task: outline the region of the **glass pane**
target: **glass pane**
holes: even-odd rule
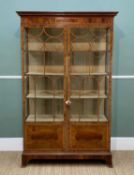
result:
[[[56,122],[56,121],[58,122],[63,121],[63,100],[61,99],[36,99],[36,102],[35,99],[29,99],[29,104],[30,108],[29,115],[26,120],[28,122],[34,122],[32,121],[41,122]]]
[[[72,28],[70,33],[71,39],[71,44],[70,78],[70,90],[71,88],[70,95],[71,104],[70,113],[70,120],[73,121],[94,121],[92,122],[98,121],[102,122],[108,120],[107,104],[108,92],[108,84],[109,62],[109,47],[110,49],[109,42],[109,33],[108,29],[102,28]]]
[[[26,108],[28,108],[26,115],[26,121],[29,122],[34,122],[34,121],[38,122],[43,121],[43,122],[56,121],[64,121],[64,115],[63,111],[64,93],[63,91],[64,87],[64,34],[62,28],[46,28],[34,28],[26,29],[25,44],[25,59],[26,65],[25,74],[27,78],[26,84],[26,94],[27,104]]]
[[[106,116],[104,114],[104,99],[100,99],[99,101],[96,99],[82,98],[84,99],[71,99],[72,104],[71,105],[71,116],[70,120],[73,121],[77,121],[75,122],[81,121],[79,122],[85,121],[94,122],[101,121],[99,122],[106,121],[107,121]],[[99,106],[99,108],[97,107]],[[99,105],[98,104],[99,102]]]

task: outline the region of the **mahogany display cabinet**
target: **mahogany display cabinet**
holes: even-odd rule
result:
[[[21,39],[22,61],[22,83],[23,105],[23,117],[24,149],[22,155],[22,166],[26,166],[31,159],[96,159],[105,160],[108,165],[112,167],[112,157],[110,149],[111,109],[111,89],[112,81],[111,77],[112,71],[113,19],[117,12],[36,12],[20,11],[16,13],[21,17]]]

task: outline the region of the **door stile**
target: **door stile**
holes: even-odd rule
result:
[[[68,28],[67,33],[67,102],[66,107],[67,105],[67,129],[68,145],[68,150],[70,146],[70,109],[71,101],[70,102],[71,98],[70,100],[71,94],[71,88],[70,90],[71,86],[70,76],[71,66],[70,68],[71,64],[71,37],[70,32],[71,34],[71,30],[72,29]]]
[[[64,110],[65,118],[64,125],[65,133],[64,137],[65,145],[65,150],[67,151],[69,150],[69,146],[70,142],[69,144],[70,132],[70,124],[69,126],[70,118],[70,102],[69,104],[70,100],[70,55],[71,51],[70,46],[70,28],[67,28],[67,26],[64,30],[65,34],[64,41],[65,52],[64,53],[64,63],[65,67],[64,76]]]
[[[68,98],[68,29],[66,28],[64,28],[64,125],[63,123],[64,127],[64,150],[67,151],[68,149],[68,144],[69,146],[68,140],[69,142],[68,138],[69,140],[68,135],[68,109],[66,103],[66,102]]]
[[[110,33],[110,37],[109,41],[110,39],[109,45],[110,43],[110,51],[109,66],[108,64],[109,68],[109,74],[108,89],[108,132],[109,132],[108,134],[109,138],[108,136],[109,141],[109,145],[108,146],[110,150],[111,140],[110,141],[111,133],[111,125],[112,111],[112,59],[113,53],[112,55],[113,45],[113,25],[110,29],[109,27]]]

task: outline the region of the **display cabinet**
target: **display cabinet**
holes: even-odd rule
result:
[[[18,13],[21,17],[21,38],[22,60],[22,76],[23,110],[24,149],[22,156],[22,165],[24,166],[32,159],[98,159],[105,160],[108,165],[112,166],[112,160],[110,149],[111,106],[111,91],[112,55],[113,25],[113,19],[117,12],[23,12],[19,11]]]

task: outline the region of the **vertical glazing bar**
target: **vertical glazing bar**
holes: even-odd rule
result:
[[[45,92],[46,86],[46,80],[45,82],[46,78],[44,75],[43,78],[41,77],[43,80],[43,84],[44,88],[43,89],[43,93],[46,94]],[[46,103],[46,99],[44,99],[44,111],[43,112],[45,117],[46,115],[46,108],[47,104]]]
[[[28,80],[29,82],[29,77],[27,76],[25,76],[25,82],[26,86],[25,93],[26,91],[25,95],[27,96],[29,93],[29,89],[27,84],[29,83]],[[25,117],[27,118],[29,115],[29,99],[26,98],[26,112]]]
[[[97,120],[99,123],[100,119],[100,81],[99,76],[97,81],[98,91],[98,100],[97,111],[98,109]]]
[[[70,64],[71,62],[71,65],[69,69],[69,73],[73,73],[73,70],[76,70],[72,68],[74,67],[72,66],[75,66],[74,56],[74,52],[72,52],[72,48],[70,54],[71,59]]]
[[[55,79],[52,79],[52,85],[53,93],[52,106],[53,120],[54,122],[55,120],[55,103],[56,105],[55,100]]]
[[[106,36],[105,41],[106,39],[106,45],[105,58],[105,72],[108,73],[109,73],[109,62],[108,58],[109,48],[109,43],[108,38],[109,40],[108,36],[109,30],[110,29],[106,28]]]
[[[108,79],[106,75],[105,80],[105,86],[104,90],[106,90],[104,92],[107,98],[105,99],[104,100],[104,114],[107,119],[108,119],[108,112],[107,114],[108,108],[108,99],[107,101],[108,95]]]
[[[88,61],[89,63],[88,62],[89,68],[89,77],[91,72],[90,67],[90,57]]]
[[[90,65],[91,67],[90,62],[90,50],[89,48],[88,55],[88,60],[89,72],[89,77],[91,72],[91,68]]]
[[[44,76],[46,72],[46,53],[44,49],[43,55],[43,59],[44,71]]]
[[[84,92],[83,95],[85,95],[85,87],[84,89],[85,85],[84,83],[85,81],[85,75],[82,79],[82,82],[81,86],[82,84],[81,90]],[[81,105],[82,109],[82,114],[80,114],[84,116],[83,117],[85,116],[84,108],[85,100],[84,98]],[[82,93],[80,94],[82,95]],[[87,81],[88,81],[88,80],[87,79]],[[82,117],[83,116],[81,116],[81,117]]]
[[[37,98],[36,100],[36,77],[34,77],[34,120],[36,123],[36,118],[37,120],[36,115],[36,106],[37,108],[36,104],[37,106],[36,102]]]
[[[28,29],[25,29],[26,35],[26,39],[25,37],[26,41],[25,42],[26,46],[25,50],[26,54],[26,74],[29,70],[29,55],[28,42],[29,42],[28,38],[29,40],[28,35]]]
[[[81,94],[81,81],[79,80],[78,92],[79,100],[79,115],[78,113],[79,119],[78,119],[80,122],[81,114],[81,98],[80,100]],[[78,76],[77,78],[79,78]]]

